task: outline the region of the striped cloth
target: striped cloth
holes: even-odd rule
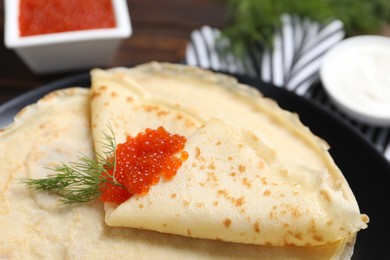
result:
[[[282,23],[280,29],[276,31],[274,38],[274,48],[261,50],[260,46],[253,46],[250,50],[250,55],[239,59],[231,53],[224,51],[229,45],[229,41],[225,39],[221,41],[219,37],[221,33],[218,29],[207,26],[202,27],[192,32],[190,41],[186,50],[185,63],[192,65],[223,72],[244,75],[257,78],[293,92],[300,96],[313,100],[342,117],[353,127],[357,128],[390,162],[390,127],[376,127],[358,122],[349,118],[334,106],[319,83],[319,71],[321,59],[326,51],[346,37],[342,21],[334,20],[324,24],[290,15],[282,15],[281,19]]]

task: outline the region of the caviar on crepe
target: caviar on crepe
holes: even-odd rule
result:
[[[98,160],[94,160],[87,157],[80,157],[78,162],[66,164],[62,164],[52,169],[56,174],[50,175],[46,178],[40,179],[27,179],[21,180],[28,188],[53,192],[60,195],[62,202],[67,203],[86,202],[99,198],[104,202],[110,202],[120,204],[136,194],[144,194],[148,192],[152,185],[156,184],[160,181],[161,177],[168,181],[173,178],[182,164],[189,156],[187,152],[183,150],[186,142],[186,138],[177,134],[172,134],[166,131],[162,126],[154,130],[148,129],[140,133],[135,137],[128,136],[126,142],[116,145],[111,128],[111,135],[105,134],[107,145],[109,150],[106,154],[106,158],[100,155]]]
[[[116,152],[116,168],[107,170],[109,174],[105,176],[109,181],[114,179],[124,187],[114,185],[109,182],[102,189],[101,200],[104,202],[113,202],[119,204],[130,198],[133,194],[140,194],[147,193],[151,186],[159,182],[161,176],[168,180],[175,176],[177,171],[182,164],[182,161],[186,159],[189,155],[183,150],[186,141],[185,137],[175,134],[168,133],[163,127],[159,127],[157,130],[147,129],[144,133],[140,133],[135,137],[128,136],[126,142],[117,145]],[[173,155],[181,151],[181,157],[179,158]]]

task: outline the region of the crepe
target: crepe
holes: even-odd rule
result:
[[[23,178],[40,178],[52,173],[47,167],[52,167],[58,164],[77,161],[79,154],[93,158],[94,151],[90,125],[90,94],[88,89],[70,88],[48,94],[36,104],[31,105],[21,111],[16,117],[14,123],[0,132],[0,259],[158,259],[304,259],[339,259],[343,252],[348,257],[352,251],[344,251],[347,242],[353,244],[353,239],[349,241],[345,240],[317,247],[270,247],[191,238],[138,229],[114,227],[107,226],[104,221],[104,209],[102,203],[98,201],[76,205],[63,205],[58,203],[58,197],[52,194],[28,190],[19,180]]]
[[[77,235],[78,217],[85,209],[74,207],[67,207],[58,205],[57,197],[43,193],[31,192],[19,180],[25,178],[44,178],[50,171],[45,167],[53,167],[59,163],[76,160],[78,153],[84,153],[89,156],[93,156],[93,151],[91,143],[89,121],[89,93],[88,89],[72,88],[55,92],[47,95],[36,104],[24,108],[15,118],[14,123],[0,132],[0,229],[0,259],[28,259],[32,257],[39,258],[63,258],[66,252],[66,245],[70,245]]]
[[[297,116],[279,108],[275,102],[262,97],[260,93],[230,77],[182,65],[151,63],[130,69],[118,68],[106,71],[92,70],[92,128],[96,151],[101,154],[104,150],[99,141],[107,128],[107,123],[113,126],[115,137],[119,143],[125,140],[126,135],[134,135],[146,128],[164,126],[167,130],[187,137],[186,151],[191,155],[184,163],[173,180],[156,185],[145,195],[136,195],[120,205],[105,203],[105,222],[111,226],[123,226],[191,237],[282,248],[293,246],[307,249],[313,246],[338,244],[342,247],[355,236],[358,231],[367,227],[368,217],[360,212],[355,198],[345,179],[328,153],[328,146],[301,124]]]
[[[144,259],[157,258],[176,259],[180,258],[207,259],[211,258],[316,259],[342,259],[350,257],[356,231],[332,243],[326,241],[320,246],[288,246],[295,241],[283,240],[284,246],[259,246],[250,243],[278,244],[258,237],[254,241],[248,240],[237,241],[237,232],[230,228],[238,223],[233,216],[221,220],[218,215],[210,215],[210,220],[222,224],[215,229],[199,228],[199,222],[194,221],[194,225],[182,233],[172,230],[159,230],[161,222],[155,219],[145,222],[157,226],[156,231],[181,234],[179,236],[144,230],[118,227],[108,227],[104,222],[104,210],[98,201],[77,206],[59,205],[55,195],[27,190],[18,180],[25,177],[34,178],[45,177],[50,171],[45,167],[52,167],[60,162],[75,161],[80,153],[93,158],[94,152],[89,123],[90,117],[89,113],[90,97],[95,112],[100,105],[110,111],[110,103],[98,102],[104,98],[106,89],[101,87],[90,96],[88,90],[75,88],[54,92],[18,114],[14,124],[0,132],[0,176],[0,259],[36,258],[105,259],[114,257],[119,259],[138,258]],[[229,161],[229,153],[237,154],[237,161],[244,162],[247,167],[238,167],[237,172],[261,165],[264,172],[271,165],[281,166],[295,164],[291,157],[278,155],[274,142],[266,135],[267,131],[255,131],[256,127],[237,124],[221,112],[209,115],[197,106],[191,105],[188,99],[175,103],[159,94],[157,98],[144,88],[147,84],[131,75],[122,75],[135,73],[148,78],[155,75],[159,81],[163,77],[171,81],[170,75],[182,74],[185,68],[168,65],[152,64],[132,70],[118,70],[121,79],[112,84],[112,73],[108,71],[105,85],[111,96],[108,101],[132,88],[125,100],[136,99],[144,111],[131,118],[130,128],[123,131],[122,121],[109,121],[115,128],[118,137],[136,133],[146,127],[162,124],[171,130],[180,132],[188,137],[187,149],[192,156],[187,160],[193,164],[198,160],[200,170],[203,156],[208,153]],[[244,88],[244,99],[248,102],[253,94],[255,100],[265,102],[265,109],[258,103],[260,111],[277,111],[270,116],[274,121],[281,112],[285,114],[275,121],[292,120],[293,126],[287,129],[298,127],[293,138],[304,136],[307,131],[296,120],[273,104]],[[195,76],[203,85],[219,83],[232,81],[218,75],[216,81],[205,79],[216,75],[197,70],[184,73],[180,85]],[[354,214],[358,212],[356,202],[343,178],[339,176],[340,185]],[[232,197],[221,189],[220,194],[227,202],[228,207],[247,204],[247,199]],[[123,219],[123,214],[113,205],[106,205],[106,221],[118,221],[116,214]],[[93,130],[105,130],[103,111],[94,116]],[[151,198],[164,201],[164,193],[159,184],[148,194]],[[339,174],[326,153],[322,158],[329,169],[331,179]],[[256,222],[251,225],[242,225],[237,228],[240,232],[249,226],[252,232],[264,232],[264,225],[256,226]],[[194,208],[194,214],[205,214],[198,210],[209,202],[187,200]],[[203,185],[217,185],[215,175],[209,174],[212,184],[205,178]],[[175,185],[185,175],[179,172],[176,179],[163,185]],[[169,193],[170,199],[185,199],[182,194]],[[179,171],[195,173],[188,163]],[[167,115],[167,111],[175,117],[154,122],[158,118]],[[309,134],[307,144],[318,143],[317,139]],[[251,180],[241,179],[241,186],[251,186]],[[235,149],[221,149],[218,141]],[[122,106],[122,118],[128,118],[127,110]],[[189,221],[179,222],[177,226],[188,227]],[[125,87],[121,90],[110,88],[116,84]],[[132,198],[139,203],[148,196]],[[141,126],[133,123],[138,120],[144,120]],[[229,236],[234,243],[224,242],[218,239],[229,240]],[[185,236],[205,237],[209,239],[190,238]],[[162,213],[173,216],[174,208],[169,212]],[[240,100],[241,96],[234,93],[234,98]],[[229,86],[241,88],[233,82]],[[142,222],[137,228],[146,228]],[[218,168],[207,163],[203,166]],[[199,221],[197,215],[189,216]],[[218,106],[225,108],[221,101]],[[221,238],[214,235],[220,232]],[[111,116],[111,111],[104,116]],[[150,208],[152,214],[156,209]],[[319,172],[313,171],[314,176]]]

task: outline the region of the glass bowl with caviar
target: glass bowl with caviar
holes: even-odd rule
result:
[[[121,41],[131,36],[132,30],[126,0],[9,0],[5,0],[5,44],[7,48],[13,49],[34,73],[43,74],[74,70],[107,65],[115,53]]]

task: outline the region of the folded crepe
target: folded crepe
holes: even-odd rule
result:
[[[38,102],[22,110],[17,116],[14,123],[0,132],[0,259],[47,259],[58,258],[81,259],[152,259],[156,258],[171,259],[251,259],[347,259],[351,256],[356,233],[369,220],[360,214],[356,201],[346,182],[326,152],[326,147],[293,117],[246,87],[239,85],[230,78],[184,67],[165,64],[149,64],[138,68],[107,71],[94,70],[92,74],[93,90],[71,88],[53,92]],[[19,180],[23,178],[42,178],[52,173],[47,167],[54,167],[60,163],[74,162],[81,155],[93,158],[95,151],[103,151],[97,139],[107,128],[107,123],[111,124],[119,143],[127,135],[133,135],[147,127],[165,126],[169,131],[187,135],[186,150],[190,155],[173,179],[156,185],[144,196],[134,196],[121,205],[106,204],[104,213],[103,205],[98,201],[77,205],[61,205],[56,195],[28,190]],[[247,125],[239,124],[221,111],[228,110],[232,113],[248,110],[248,106],[259,115],[250,115],[249,119],[257,119],[269,126],[250,125],[257,123],[239,119]],[[303,156],[307,156],[303,166],[285,149],[281,151],[270,134],[272,130]],[[205,92],[212,94],[211,87],[218,91],[217,110],[195,93],[203,86]],[[302,199],[304,193],[317,202],[301,203],[295,210],[289,207],[296,205],[295,196]],[[156,85],[150,77],[156,77],[162,90],[157,95],[151,88]],[[324,224],[346,230],[323,230],[324,220],[334,220]],[[178,88],[174,95],[179,99],[172,97],[171,83],[188,89]],[[311,227],[292,227],[293,223],[301,225],[313,220]],[[299,245],[302,241],[319,245]],[[346,218],[350,218],[351,224],[344,223]],[[258,203],[266,208],[259,211]],[[105,224],[111,225],[136,227],[112,227]],[[187,90],[191,96],[185,99]]]
[[[153,186],[147,194],[135,195],[120,205],[105,203],[105,222],[111,226],[123,226],[191,237],[265,246],[285,247],[294,246],[304,248],[334,244],[343,245],[352,239],[360,229],[367,227],[368,217],[360,213],[356,200],[344,177],[328,153],[328,146],[301,124],[297,116],[278,107],[275,102],[262,97],[260,93],[230,77],[182,65],[151,63],[130,69],[118,68],[105,71],[97,69],[92,71],[92,95],[91,106],[92,130],[97,154],[105,151],[100,141],[108,123],[113,126],[113,131],[118,143],[124,142],[127,135],[133,136],[147,128],[165,127],[168,131],[186,136],[188,140],[185,149],[190,155],[172,180]]]

